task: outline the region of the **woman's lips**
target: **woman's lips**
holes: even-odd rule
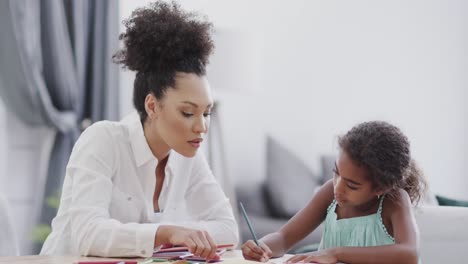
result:
[[[200,143],[190,141],[189,143],[192,147],[197,148],[201,147],[200,146]]]
[[[194,140],[188,141],[188,142],[191,146],[195,148],[199,148],[203,139],[196,139]]]

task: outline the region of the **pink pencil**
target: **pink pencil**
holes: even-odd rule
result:
[[[75,264],[138,264],[138,262],[136,261],[122,261],[115,260],[117,261],[80,261]]]

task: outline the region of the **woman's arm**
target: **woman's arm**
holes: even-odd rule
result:
[[[114,200],[113,193],[114,184],[112,178],[118,165],[118,152],[114,147],[115,143],[110,132],[110,128],[104,123],[99,122],[88,128],[80,137],[75,145],[68,164],[61,207],[65,206],[68,210],[70,222],[71,234],[70,240],[74,251],[78,251],[82,255],[89,255],[109,257],[151,256],[154,245],[154,238],[159,224],[123,223],[110,217],[109,209],[112,202],[122,203],[122,207],[133,206],[126,200]]]
[[[333,183],[331,179],[318,190],[306,207],[301,210],[293,217],[277,232],[265,236],[260,240],[263,242],[271,249],[273,257],[278,257],[283,255],[295,244],[304,238],[322,223],[326,216],[328,206],[333,202]]]
[[[238,229],[231,205],[221,187],[215,179],[202,153],[198,153],[194,160],[194,162],[189,184],[185,198],[189,212],[194,220],[193,221],[179,222],[176,224],[186,227],[194,229],[207,231],[210,236],[212,237],[216,244],[232,244],[236,245],[239,241]]]

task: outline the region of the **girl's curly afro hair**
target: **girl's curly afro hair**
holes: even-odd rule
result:
[[[374,186],[386,190],[387,188],[389,197],[395,199],[399,188],[404,189],[409,195],[412,202],[416,204],[424,195],[427,184],[422,172],[412,158],[410,151],[410,142],[400,129],[393,125],[383,121],[372,121],[359,124],[354,127],[338,140],[340,148],[346,152],[358,165],[363,166],[370,172],[370,179],[374,184]]]
[[[150,93],[154,94],[157,99],[161,99],[168,87],[174,87],[175,81],[175,76],[177,72],[193,73],[199,76],[205,75],[209,56],[215,48],[211,36],[213,24],[201,18],[197,14],[184,12],[176,2],[169,3],[158,1],[145,8],[140,8],[133,11],[129,19],[123,21],[127,31],[120,35],[119,39],[124,41],[124,48],[113,55],[114,62],[123,65],[123,67],[136,72],[134,87],[133,103],[143,122],[147,116],[144,106],[145,97]]]

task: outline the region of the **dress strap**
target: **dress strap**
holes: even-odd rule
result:
[[[383,202],[385,195],[385,194],[381,196],[380,199],[378,211],[378,214],[381,214],[382,212],[382,208]]]
[[[329,205],[327,209],[327,213],[331,212],[329,211],[331,210],[335,211],[336,203],[337,203],[335,199],[334,199],[330,205]]]
[[[387,236],[394,242],[396,242],[395,241],[394,237],[391,236],[388,231],[383,222],[382,213],[382,209],[383,201],[385,197],[385,195],[381,195],[383,196],[380,199],[380,201],[377,216],[379,220],[379,223],[382,229],[386,235]]]

